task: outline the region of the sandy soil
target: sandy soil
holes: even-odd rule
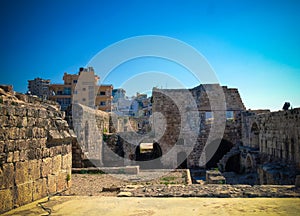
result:
[[[52,210],[52,215],[99,215],[136,216],[167,215],[178,216],[187,215],[191,216],[196,215],[228,215],[232,216],[249,215],[299,215],[300,209],[300,198],[128,198],[89,196],[70,196],[66,197],[53,197],[45,206]],[[37,206],[37,201],[9,212],[3,215],[47,215],[41,208]]]

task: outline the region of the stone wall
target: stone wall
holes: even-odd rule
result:
[[[165,131],[163,135],[158,141],[164,155],[168,153],[168,156],[162,162],[165,167],[175,168],[180,162],[178,156],[181,152],[188,156],[187,161],[187,167],[205,167],[208,161],[216,155],[208,155],[215,150],[211,150],[221,142],[221,146],[230,143],[229,149],[238,142],[241,141],[241,112],[245,109],[237,89],[232,89],[225,86],[222,87],[216,84],[205,84],[189,90],[181,89],[153,89],[153,114],[158,113],[161,121],[165,121],[165,128],[157,128],[161,131]],[[231,111],[232,118],[226,118],[227,111]],[[209,113],[212,117],[210,120],[207,117]],[[159,127],[156,122],[153,127]],[[222,158],[214,158],[217,160]]]
[[[247,157],[241,158],[241,164],[242,168],[246,169],[251,165],[252,169],[258,169],[259,178],[261,184],[289,184],[293,183],[297,174],[300,170],[300,108],[290,110],[267,113],[262,113],[257,115],[251,112],[247,112],[243,113],[243,125],[242,129],[244,149],[248,149]]]
[[[35,104],[36,99],[25,95],[18,94],[15,96],[0,89],[0,213],[7,211],[11,209],[28,203],[54,193],[60,192],[69,187],[71,182],[71,143],[74,137],[70,131],[67,122],[63,120],[64,116],[57,108],[57,105],[52,105],[40,100]],[[27,103],[30,101],[34,103]]]
[[[72,147],[72,153],[73,157],[72,162],[72,167],[77,168],[96,166],[103,166],[102,157],[103,151],[102,153],[103,144],[102,146],[103,136],[104,133],[109,133],[111,128],[110,123],[110,117],[109,113],[102,111],[93,109],[83,105],[75,104],[72,108],[73,115],[72,120],[72,126],[74,130],[77,137],[77,140],[73,142]]]

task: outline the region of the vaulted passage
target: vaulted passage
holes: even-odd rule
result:
[[[139,168],[148,169],[157,169],[161,168],[161,165],[160,158],[162,155],[162,151],[159,144],[157,143],[141,143],[136,149],[136,158],[137,164],[141,167]]]
[[[236,154],[238,155],[235,155],[229,158],[226,164],[225,168],[225,172],[233,172],[240,173],[240,154]]]
[[[233,145],[232,143],[224,139],[220,140],[216,140],[212,142],[207,146],[205,150],[206,154],[207,157],[213,154],[213,155],[206,164],[206,168],[210,169],[211,168],[217,168],[217,164],[227,152],[229,152]]]

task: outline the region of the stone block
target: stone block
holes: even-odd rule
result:
[[[33,200],[36,200],[47,196],[47,179],[45,178],[41,178],[43,179],[39,179],[33,182],[33,195],[32,193]]]
[[[5,129],[1,128],[0,129],[0,140],[6,140],[7,138],[7,133]]]
[[[57,177],[57,184],[56,186],[57,192],[61,192],[62,191],[66,188],[67,188],[67,177],[68,173],[66,172],[60,172]]]
[[[48,157],[50,158],[46,158],[42,159],[41,172],[41,176],[43,177],[47,177],[50,173],[51,175],[52,169],[52,158]]]
[[[20,155],[19,151],[14,151],[13,154],[13,162],[18,162],[20,159]]]
[[[0,116],[0,125],[5,126],[3,127],[9,126],[8,119],[8,117],[6,116]]]
[[[52,170],[52,174],[57,174],[61,171],[62,165],[62,156],[60,155],[56,155],[58,156],[54,156],[52,159],[52,167],[53,165]]]
[[[19,159],[20,161],[24,161],[27,160],[27,151],[26,150],[22,150],[21,152],[20,150]]]
[[[72,156],[70,152],[69,154],[67,154],[63,156],[62,157],[62,170],[71,170],[72,162]]]
[[[15,148],[20,151],[21,150],[27,150],[29,147],[29,141],[24,139],[20,139],[15,141],[15,146],[16,146]]]
[[[46,118],[47,116],[47,111],[45,110],[39,110],[38,115],[38,117],[42,118]]]
[[[32,193],[33,189],[32,182],[28,182],[26,183],[17,185],[16,194],[16,196],[15,205],[20,206],[31,202],[32,200]]]
[[[47,182],[48,194],[52,194],[56,193],[57,189],[56,191],[56,184],[58,176],[56,175],[48,175]]]
[[[6,141],[7,152],[8,151],[11,152],[9,151],[14,151],[15,149],[15,141],[13,140],[10,140]]]
[[[28,117],[27,120],[27,126],[29,127],[33,127],[35,124],[35,119],[31,117]]]
[[[220,172],[221,171],[215,170],[208,170],[210,171],[206,171],[206,180],[208,184],[224,184],[226,183],[226,179],[225,178]]]
[[[47,143],[51,146],[59,144],[61,140],[62,141],[63,140],[63,136],[56,130],[50,130],[48,134],[48,138],[47,136],[49,142]]]
[[[49,157],[53,157],[51,156],[50,155],[50,149],[48,148],[43,148],[42,151],[42,157],[44,158]]]
[[[0,214],[13,208],[13,194],[11,189],[7,189],[3,190],[0,190]]]
[[[24,183],[28,181],[29,181],[28,168],[29,168],[28,165],[28,161],[23,161],[25,162],[16,162],[15,167],[16,168],[15,175],[15,181],[17,185],[20,184]]]
[[[26,133],[27,129],[24,127],[22,128],[20,128],[19,131],[19,138],[24,139],[26,138]]]
[[[13,163],[6,163],[4,164],[3,165],[1,169],[0,167],[0,189],[8,189],[8,188],[13,186],[14,184],[14,167]]]
[[[13,161],[13,154],[15,153],[11,152],[8,152],[7,155],[6,159],[7,163],[12,163]]]
[[[28,168],[29,180],[33,181],[40,178],[41,176],[40,168],[41,164],[41,160],[36,160],[37,159],[33,160],[30,160],[28,166]]]
[[[8,132],[7,130],[8,134],[8,138],[12,140],[18,139],[19,137],[19,128],[15,127],[11,127],[13,128],[9,128]]]

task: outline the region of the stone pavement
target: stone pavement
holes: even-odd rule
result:
[[[105,197],[95,196],[57,196],[51,198],[49,202],[42,204],[46,208],[51,209],[51,215],[104,215],[133,216],[170,215],[174,216],[179,215],[228,215],[232,216],[237,215],[299,215],[300,209],[300,198],[132,198]],[[38,206],[38,202],[48,201],[47,199],[43,199],[8,212],[3,215],[49,215],[42,208]]]

